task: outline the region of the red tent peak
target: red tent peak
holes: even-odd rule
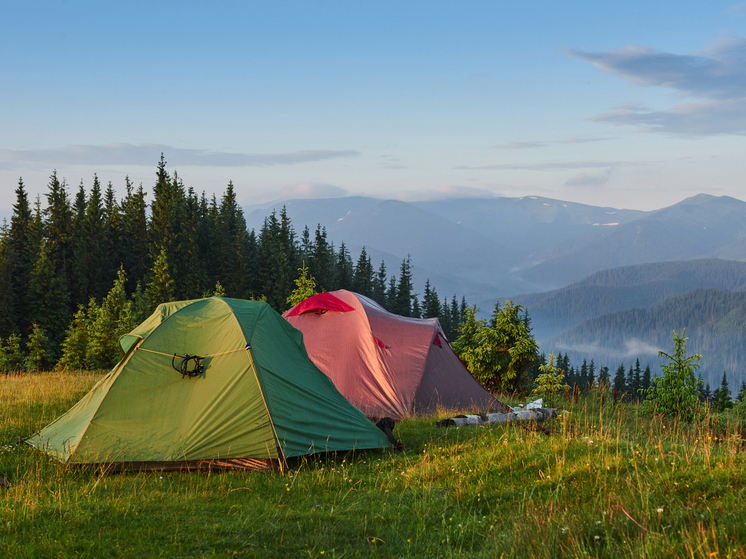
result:
[[[318,314],[322,314],[327,311],[347,312],[354,311],[354,308],[340,299],[329,293],[325,292],[320,294],[315,295],[303,301],[288,311],[285,316],[294,316],[309,312],[314,311]]]

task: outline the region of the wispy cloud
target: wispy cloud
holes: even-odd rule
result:
[[[559,140],[537,141],[521,141],[511,142],[506,144],[493,146],[493,149],[509,150],[532,149],[530,148],[544,147],[551,144],[563,144],[586,143],[606,140],[608,138],[576,137],[570,137]]]
[[[615,108],[609,112],[592,118],[592,120],[643,127],[649,130],[681,134],[706,135],[729,133],[736,134],[746,133],[746,41],[739,38],[732,38],[698,52],[686,55],[658,52],[646,46],[631,46],[607,52],[591,52],[566,49],[568,55],[591,63],[605,73],[617,75],[627,80],[630,85],[671,89],[681,97],[685,96],[700,100],[679,104],[667,110],[652,110],[637,103]]]
[[[496,196],[494,192],[486,189],[466,186],[454,185],[448,185],[426,190],[417,190],[403,191],[392,196],[396,199],[403,201],[419,201],[469,198],[492,198]]]
[[[728,13],[737,14],[741,14],[746,13],[746,4],[739,4],[729,7],[727,10]]]
[[[569,179],[563,184],[566,186],[584,186],[597,187],[602,186],[608,183],[612,172],[612,168],[609,168],[600,173],[583,173]]]
[[[630,165],[626,162],[620,161],[570,161],[558,162],[545,162],[526,164],[500,164],[484,166],[458,166],[453,168],[461,170],[521,170],[544,171],[550,171],[598,168],[604,168]]]
[[[152,166],[159,160],[160,154],[164,153],[169,164],[183,166],[240,167],[257,166],[288,165],[361,155],[355,150],[309,150],[281,153],[265,153],[253,154],[222,152],[202,149],[184,149],[165,145],[151,144],[134,145],[123,143],[104,145],[71,145],[56,149],[20,150],[0,150],[0,161],[13,162],[29,162],[55,166],[64,165],[133,165]]]
[[[345,197],[349,194],[346,189],[333,185],[320,183],[304,182],[291,187],[282,189],[279,194],[279,198],[284,200],[297,199],[310,199],[333,198]]]
[[[545,146],[547,142],[529,141],[527,142],[512,142],[507,144],[494,146],[493,145],[494,149],[505,149],[509,150],[518,149],[527,149]]]

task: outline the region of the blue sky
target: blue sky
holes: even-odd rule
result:
[[[230,179],[246,205],[278,198],[333,196],[361,194],[410,200],[462,196],[543,196],[597,205],[642,209],[660,208],[701,192],[746,199],[746,3],[722,2],[453,2],[305,2],[140,3],[20,2],[3,6],[0,31],[0,208],[10,208],[20,176],[33,196],[44,193],[53,169],[75,190],[81,182],[89,188],[94,174],[122,192],[125,176],[151,189],[160,152],[189,187],[220,195]]]

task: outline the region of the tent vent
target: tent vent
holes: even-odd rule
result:
[[[202,362],[204,357],[186,354],[182,357],[174,353],[172,360],[172,367],[178,372],[182,373],[182,378],[189,377],[196,377],[204,372],[204,366]],[[175,360],[178,356],[182,360],[178,368],[175,364]],[[190,369],[190,361],[194,361],[193,362]]]

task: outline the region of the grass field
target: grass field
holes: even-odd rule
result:
[[[288,475],[235,472],[170,473],[152,472],[101,476],[61,465],[19,441],[68,409],[100,376],[88,372],[0,376],[0,475],[11,483],[0,489],[0,557],[8,557],[321,557],[654,557],[746,557],[746,447],[734,423],[714,427],[706,421],[691,426],[637,416],[637,406],[601,404],[597,393],[562,407],[569,412],[537,429],[534,425],[436,428],[435,417],[412,419],[399,423],[394,433],[407,445],[404,452],[360,452],[295,460]]]

